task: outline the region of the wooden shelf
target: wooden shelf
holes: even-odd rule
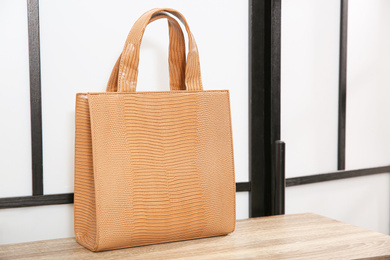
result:
[[[238,220],[235,232],[226,236],[208,238],[146,246],[95,253],[88,250],[79,245],[74,238],[58,239],[0,246],[0,259],[103,259],[107,260],[112,259],[198,259],[334,259],[348,259],[380,257],[379,259],[389,259],[381,257],[390,256],[390,236],[378,233],[318,215],[308,213],[306,214],[286,215]]]

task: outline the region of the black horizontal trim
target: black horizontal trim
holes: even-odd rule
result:
[[[353,170],[344,170],[328,173],[298,177],[290,178],[286,179],[286,187],[289,187],[307,184],[336,180],[371,175],[390,172],[390,165],[379,167],[369,168]],[[40,206],[48,205],[69,204],[73,203],[74,195],[73,193],[68,193],[66,194],[60,194],[44,195],[30,196],[16,197],[4,198],[0,198],[0,209],[21,207]],[[239,192],[247,191],[251,191],[251,182],[241,182],[236,184],[236,191]]]
[[[238,182],[240,183],[236,183],[236,192],[251,191],[251,182]]]
[[[286,187],[308,184],[336,180],[357,177],[371,175],[383,173],[390,173],[390,166],[383,166],[381,167],[368,168],[353,170],[342,170],[334,172],[321,174],[304,176],[300,177],[288,178],[286,180]]]
[[[353,170],[344,170],[328,173],[298,177],[290,178],[286,179],[286,187],[289,187],[307,184],[336,180],[371,175],[390,172],[390,165],[379,167],[369,168]],[[74,195],[73,193],[69,193],[65,194],[40,195],[34,196],[14,197],[6,198],[0,198],[0,209],[21,207],[40,206],[48,205],[69,204],[73,203]],[[251,182],[241,182],[236,184],[236,191],[239,192],[247,191],[251,191]]]
[[[0,198],[0,209],[11,208],[25,207],[38,206],[52,205],[65,204],[70,204],[74,202],[74,193],[68,193],[66,194],[60,194],[44,195],[28,196],[18,197]],[[236,184],[236,192],[251,191],[251,182],[241,182]]]
[[[18,197],[0,198],[0,209],[9,208],[25,207],[50,205],[65,204],[73,203],[74,195],[73,193],[69,193],[68,194],[64,194],[42,195]]]

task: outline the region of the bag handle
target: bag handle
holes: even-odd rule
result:
[[[184,17],[176,10],[168,8],[162,8],[160,9],[152,9],[141,16],[134,24],[127,38],[119,64],[118,87],[118,92],[134,92],[136,89],[138,70],[140,45],[146,26],[153,17],[163,14],[170,14],[176,16],[184,24],[188,34],[189,44],[187,60],[185,71],[185,86],[186,90],[202,90],[199,57],[198,51],[195,40]]]
[[[168,20],[169,32],[169,57],[168,59],[169,63],[170,85],[170,90],[185,90],[185,80],[184,82],[185,66],[186,62],[185,57],[185,42],[183,33],[179,24],[175,19],[167,15],[162,14],[153,17],[149,22],[150,23],[160,19],[165,18]],[[121,54],[117,60],[115,64],[109,79],[106,90],[108,92],[117,92],[118,79],[119,71],[119,66],[122,54]]]

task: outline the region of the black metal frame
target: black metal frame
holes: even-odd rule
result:
[[[345,133],[346,111],[346,99],[347,37],[347,30],[348,0],[341,0],[340,47],[339,92],[338,157],[338,171],[329,173],[289,178],[284,183],[284,161],[285,147],[284,143],[279,141],[280,137],[280,68],[281,0],[249,0],[249,168],[250,182],[236,183],[236,192],[250,191],[250,217],[284,214],[284,193],[285,185],[288,187],[305,184],[390,172],[390,166],[345,171]],[[41,84],[40,79],[39,17],[38,0],[27,0],[28,8],[30,75],[32,154],[33,196],[6,198],[0,198],[0,208],[8,208],[73,203],[73,193],[63,194],[43,195],[42,154]]]
[[[39,19],[39,11],[38,0],[27,0],[28,17],[29,55],[30,81],[30,103],[31,125],[31,134],[32,168],[32,190],[33,196],[43,195],[43,171],[42,148],[42,122],[41,113],[42,115],[41,106],[41,80],[40,57]]]
[[[345,155],[346,121],[346,102],[347,74],[347,38],[348,16],[348,0],[341,0],[340,27],[340,42],[339,65],[339,98],[338,133],[338,161],[337,170],[345,170]]]
[[[385,166],[361,169],[349,170],[345,170],[346,123],[346,110],[347,88],[347,41],[348,19],[348,0],[340,0],[340,38],[339,69],[339,99],[338,122],[338,140],[337,167],[338,171],[334,172],[312,175],[290,178],[286,179],[286,187],[322,182],[327,181],[337,180],[371,175],[375,174],[388,173],[390,172],[390,166]]]

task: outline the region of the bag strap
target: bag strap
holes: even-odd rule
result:
[[[184,17],[177,10],[166,8],[161,9],[152,9],[141,16],[134,24],[127,38],[119,64],[118,87],[118,92],[133,92],[136,90],[138,70],[140,45],[145,28],[153,17],[164,14],[170,14],[177,17],[184,24],[188,34],[189,44],[187,60],[185,71],[185,90],[202,90],[199,57],[198,51],[195,40]]]
[[[170,90],[185,90],[185,83],[184,79],[185,71],[185,66],[186,62],[185,57],[185,45],[184,36],[180,26],[178,22],[173,18],[167,15],[162,14],[153,17],[149,23],[153,22],[160,19],[165,18],[168,20],[169,32],[169,57],[168,59],[169,63],[170,85]],[[109,92],[117,92],[118,78],[119,70],[119,66],[122,55],[122,53],[117,60],[110,76],[107,86],[106,91]]]

